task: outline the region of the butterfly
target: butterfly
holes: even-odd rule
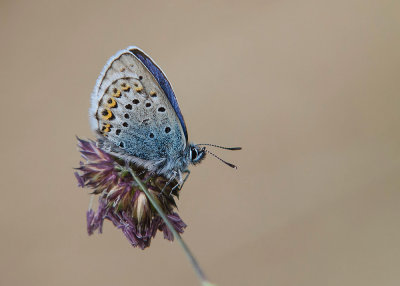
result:
[[[108,60],[97,80],[91,96],[91,106],[89,112],[91,126],[98,138],[99,147],[117,157],[147,169],[153,173],[163,175],[170,180],[176,179],[181,186],[184,182],[182,174],[185,173],[189,174],[188,165],[200,163],[205,157],[206,153],[213,155],[230,166],[236,168],[233,164],[226,162],[204,148],[207,145],[229,150],[240,150],[240,147],[229,148],[210,144],[197,144],[189,143],[187,128],[172,87],[164,73],[156,63],[138,47],[132,46],[118,52]]]

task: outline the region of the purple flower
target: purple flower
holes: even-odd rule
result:
[[[129,163],[128,167],[124,161],[111,155],[97,147],[95,141],[85,141],[78,138],[80,151],[85,161],[80,163],[80,166],[75,173],[79,186],[93,189],[93,194],[98,196],[98,208],[96,212],[90,208],[87,213],[87,230],[89,235],[93,234],[96,229],[101,233],[104,220],[110,220],[117,228],[121,229],[124,234],[134,247],[138,246],[143,249],[149,246],[152,238],[154,238],[158,230],[162,231],[165,239],[172,241],[174,237],[145,195],[140,189],[126,168],[131,168],[154,196],[173,226],[177,232],[182,233],[186,225],[175,211],[176,206],[174,197],[178,197],[178,188],[171,190],[178,182],[175,180],[166,185],[168,180],[163,176],[152,174],[146,170]]]

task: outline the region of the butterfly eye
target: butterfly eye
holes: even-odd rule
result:
[[[198,155],[198,151],[194,148],[192,148],[191,151],[191,160],[194,161],[195,161]]]

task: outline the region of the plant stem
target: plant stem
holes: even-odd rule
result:
[[[193,255],[188,247],[179,234],[172,225],[168,219],[166,215],[162,209],[158,204],[155,199],[152,193],[148,191],[148,190],[143,184],[140,179],[136,176],[135,172],[129,167],[128,168],[130,173],[143,192],[144,192],[150,202],[159,214],[169,229],[173,234],[175,238],[179,243],[183,249],[194,269],[203,286],[210,286],[214,285],[207,280],[205,275],[200,266]]]

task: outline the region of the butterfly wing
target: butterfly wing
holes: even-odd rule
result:
[[[129,49],[135,56],[139,58],[141,62],[145,65],[155,78],[167,97],[180,121],[184,134],[185,134],[186,142],[188,141],[188,137],[186,125],[178,103],[171,85],[164,73],[152,59],[141,50],[136,47],[130,47]]]
[[[90,111],[90,120],[93,129],[98,132],[112,153],[140,159],[144,162],[158,162],[169,161],[182,156],[186,146],[186,128],[181,114],[171,87],[166,80],[160,84],[157,78],[163,73],[153,62],[152,70],[159,73],[155,75],[132,51],[144,55],[138,48],[131,47],[125,50],[120,51],[107,62],[96,83],[92,96],[92,101]],[[169,100],[172,95],[175,101]],[[148,167],[149,163],[142,163]],[[169,95],[163,90],[168,90]]]

